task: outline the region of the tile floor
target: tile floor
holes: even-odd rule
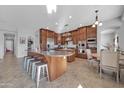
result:
[[[103,79],[100,79],[95,67],[92,67],[87,64],[86,60],[80,59],[76,59],[76,61],[71,63],[68,63],[68,67],[67,72],[56,80],[51,82],[45,81],[47,80],[42,80],[39,87],[42,88],[76,88],[80,85],[79,84],[84,88],[113,88],[124,87],[124,71],[122,71],[121,76],[121,80],[120,84],[117,84],[114,77],[113,78],[111,74],[105,74]],[[34,88],[36,87],[35,82],[31,80],[30,76],[23,70],[22,63],[22,59],[18,59],[14,56],[11,54],[7,54],[2,61],[1,59],[0,62],[0,88]]]

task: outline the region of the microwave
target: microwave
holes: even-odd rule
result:
[[[87,41],[87,43],[96,43],[96,38],[88,38]]]

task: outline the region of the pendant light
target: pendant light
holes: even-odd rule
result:
[[[95,21],[92,26],[92,27],[101,26],[102,26],[102,22],[99,21],[98,16],[98,12],[100,11],[96,10],[95,9],[96,16]]]
[[[51,5],[53,4],[50,5],[46,5],[48,14],[53,14],[51,13],[56,12],[56,7],[57,9],[56,5]]]

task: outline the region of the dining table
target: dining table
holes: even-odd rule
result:
[[[91,56],[96,59],[99,60],[100,60],[100,54],[96,53],[92,53]],[[119,56],[119,60],[123,60],[124,62],[124,54],[120,53]]]

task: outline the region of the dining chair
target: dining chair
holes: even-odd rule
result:
[[[119,73],[120,75],[119,70],[119,57],[118,52],[111,51],[107,50],[102,50],[100,54],[100,78],[102,78],[102,70],[109,70],[116,73],[116,80],[118,84],[119,82]]]
[[[86,49],[87,57],[87,62],[91,65],[97,64],[95,65],[97,65],[98,73],[99,71],[99,62],[100,64],[99,60],[93,58],[92,55],[91,49]]]
[[[119,73],[121,73],[121,69],[124,69],[124,53],[121,52],[119,55]],[[120,76],[119,75],[119,77],[120,77]]]

